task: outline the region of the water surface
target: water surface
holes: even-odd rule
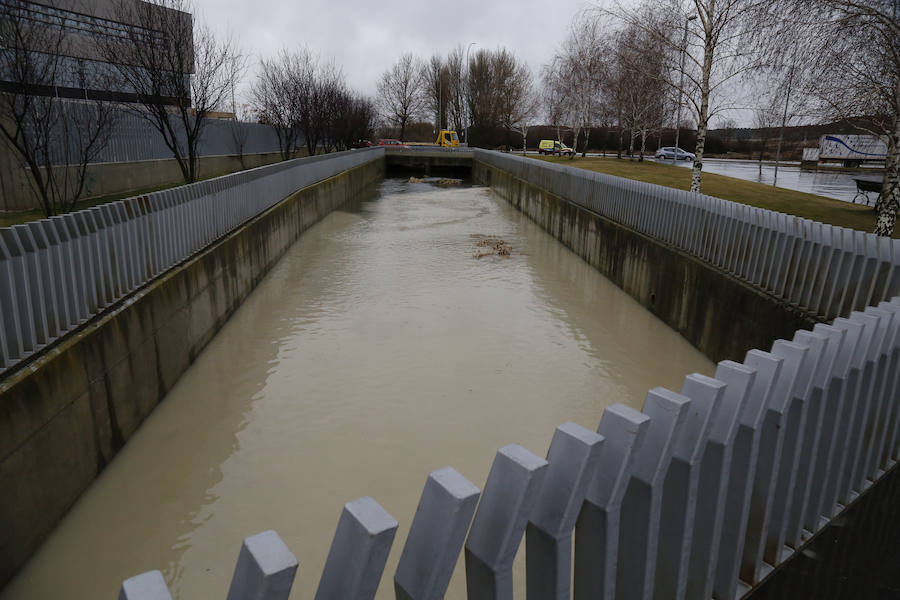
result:
[[[713,363],[597,272],[484,187],[447,188],[387,179],[378,196],[351,210],[335,212],[305,233],[255,290],[2,595],[2,599],[116,598],[121,580],[153,568],[162,570],[176,599],[224,598],[243,537],[274,528],[297,556],[300,564],[292,598],[312,598],[343,503],[370,494],[401,523],[378,598],[393,598],[392,578],[427,473],[450,464],[482,488],[496,448],[514,441],[544,456],[555,426],[570,420],[595,429],[605,406],[620,401],[639,409],[647,389],[661,384],[678,390],[684,375],[696,371],[711,375]],[[511,255],[475,257],[485,236],[504,240]],[[447,598],[464,598],[464,582],[458,566]]]

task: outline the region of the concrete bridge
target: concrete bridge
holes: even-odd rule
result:
[[[569,422],[558,427],[544,459],[513,443],[498,450],[483,490],[449,467],[429,474],[394,579],[397,598],[441,598],[463,548],[469,598],[511,598],[512,564],[523,535],[527,545],[527,591],[530,598],[734,598],[754,590],[769,574],[775,582],[815,534],[875,493],[900,456],[900,246],[889,240],[710,198],[492,152],[370,149],[287,162],[0,231],[0,480],[5,491],[0,506],[0,583],[13,574],[140,425],[279,257],[301,234],[331,211],[360,196],[390,170],[469,171],[716,361],[715,377],[688,375],[679,391],[649,389],[641,412],[620,404],[607,408],[595,432]],[[318,587],[317,598],[373,598],[399,523],[370,497],[346,504]],[[274,531],[247,537],[239,555],[228,598],[288,598],[298,561]],[[169,598],[161,573],[149,572],[123,582],[120,598]],[[574,590],[568,587],[574,560]]]

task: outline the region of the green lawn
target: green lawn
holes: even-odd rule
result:
[[[136,190],[92,198],[77,202],[72,211],[79,210],[134,196],[140,195],[184,185],[183,181],[175,183]],[[32,221],[44,218],[45,216],[43,210],[32,210],[9,212],[0,212],[0,227],[7,227]]]
[[[758,207],[790,214],[826,223],[870,232],[874,229],[875,215],[873,208],[749,181],[710,173],[704,173],[702,187],[705,194]],[[654,162],[611,158],[577,157],[573,160],[561,157],[541,157],[538,159],[575,167],[684,190],[689,190],[691,173],[690,169]],[[895,238],[900,237],[900,227],[894,233]]]

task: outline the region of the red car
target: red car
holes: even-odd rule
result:
[[[397,148],[409,148],[408,144],[405,144],[399,140],[395,139],[383,139],[379,141],[379,146],[387,146]]]

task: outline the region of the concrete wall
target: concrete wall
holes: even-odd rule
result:
[[[475,160],[472,177],[491,188],[646,307],[714,361],[726,359],[741,360],[748,349],[769,347],[774,339],[791,337],[796,330],[810,328],[820,320],[756,288],[734,278],[705,262],[575,205],[500,170]]]
[[[59,343],[28,366],[0,383],[0,548],[0,587],[4,584],[31,555],[75,501],[115,455],[270,268],[303,231],[352,198],[361,197],[372,184],[383,178],[384,162],[379,160],[301,190],[179,267],[172,269]]]
[[[87,168],[83,198],[89,198],[124,193],[183,183],[182,174],[175,159],[162,159],[130,162],[118,162],[91,164]],[[31,189],[30,173],[21,167],[11,150],[0,142],[0,181],[0,211],[11,211],[41,209],[40,202]],[[207,156],[199,158],[200,179],[207,178],[274,163],[282,160],[279,152],[244,154],[244,166],[236,155]]]

